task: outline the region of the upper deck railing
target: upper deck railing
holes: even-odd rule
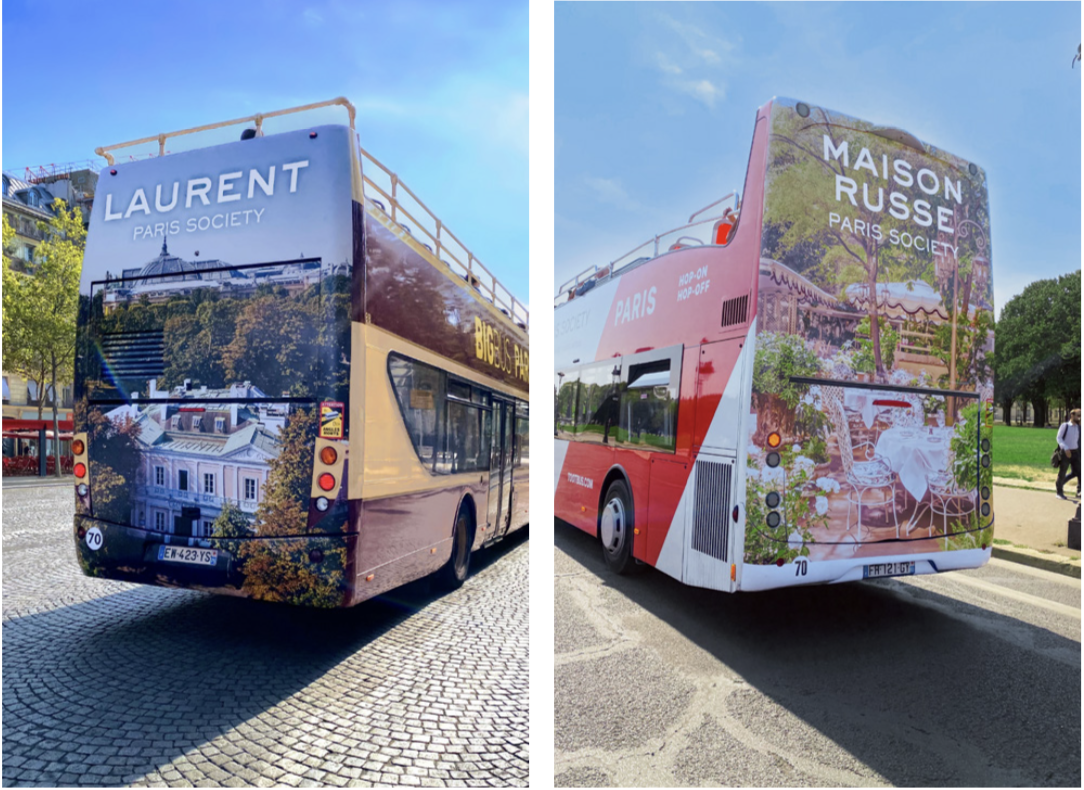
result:
[[[266,113],[259,113],[230,120],[154,135],[131,141],[96,148],[95,152],[106,159],[111,166],[116,163],[111,151],[157,142],[160,156],[167,155],[166,143],[168,139],[245,123],[255,123],[256,135],[261,135],[263,123],[266,119],[333,106],[344,106],[349,114],[349,125],[357,141],[361,164],[363,187],[370,208],[378,209],[413,237],[415,228],[433,243],[420,242],[428,251],[434,262],[440,261],[461,276],[485,298],[513,321],[525,329],[529,326],[529,311],[527,306],[514,297],[474,255],[413,192],[397,175],[361,147],[355,126],[356,109],[346,98],[339,97],[330,100]],[[367,162],[388,178],[384,187],[378,184],[367,171]],[[370,195],[367,186],[384,198],[387,203]],[[403,205],[404,194],[414,204],[409,207]],[[413,223],[414,229],[402,222],[401,216]]]
[[[554,300],[555,308],[584,293],[594,285],[587,284],[620,274],[636,265],[647,262],[660,255],[660,249],[664,252],[674,251],[683,247],[715,245],[715,240],[712,234],[717,224],[724,219],[735,218],[740,206],[739,193],[735,190],[692,214],[686,224],[659,234],[638,245],[623,255],[605,264],[592,266],[560,285]],[[733,207],[699,220],[695,217],[730,200],[734,199]]]

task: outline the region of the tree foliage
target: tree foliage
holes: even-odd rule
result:
[[[1003,404],[1021,400],[1030,402],[1034,407],[1036,426],[1046,424],[1046,402],[1053,400],[1070,407],[1080,402],[1081,342],[1081,271],[1076,271],[1053,279],[1038,280],[1028,285],[1023,292],[1006,303],[997,324],[997,342],[995,360],[996,396]]]
[[[51,392],[54,431],[58,424],[59,386],[73,382],[79,288],[86,234],[80,208],[69,209],[63,201],[54,201],[55,216],[52,221],[40,224],[46,236],[38,247],[35,261],[26,266],[26,271],[17,271],[6,256],[3,262],[3,325],[4,367],[38,383],[42,391],[39,407],[39,420],[46,392]],[[4,242],[6,247],[11,231],[5,217]]]

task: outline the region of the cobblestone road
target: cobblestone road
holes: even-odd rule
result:
[[[79,573],[70,539],[73,504],[69,487],[3,489],[3,785],[312,785],[526,786],[528,771],[528,541],[523,533],[474,557],[474,574],[460,590],[440,597],[423,581],[349,610],[325,612],[86,578]]]

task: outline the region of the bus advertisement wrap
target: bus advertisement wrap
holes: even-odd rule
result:
[[[990,547],[992,541],[988,409],[992,394],[993,321],[990,235],[985,173],[977,166],[920,142],[910,135],[791,100],[777,99],[772,105],[766,170],[747,470],[747,504],[744,561],[752,566],[881,555],[890,541],[892,555]],[[913,572],[913,564],[883,571],[888,574]]]
[[[293,600],[291,589],[305,589],[306,604],[339,606],[345,593],[347,511],[341,496],[314,519],[309,497],[317,435],[347,439],[342,406],[349,394],[350,307],[353,258],[350,129],[329,125],[105,167],[92,215],[80,291],[76,431],[86,436],[89,469],[87,494],[77,498],[79,515],[130,529],[109,532],[97,549],[80,540],[79,557],[85,572],[217,590],[274,600]],[[340,406],[337,422],[319,404]]]

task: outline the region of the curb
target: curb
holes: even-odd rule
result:
[[[1066,558],[1059,559],[1057,555],[1043,555],[1026,549],[1006,548],[994,545],[992,549],[992,556],[1004,560],[1034,567],[1079,579],[1081,578],[1081,563],[1071,561]]]

